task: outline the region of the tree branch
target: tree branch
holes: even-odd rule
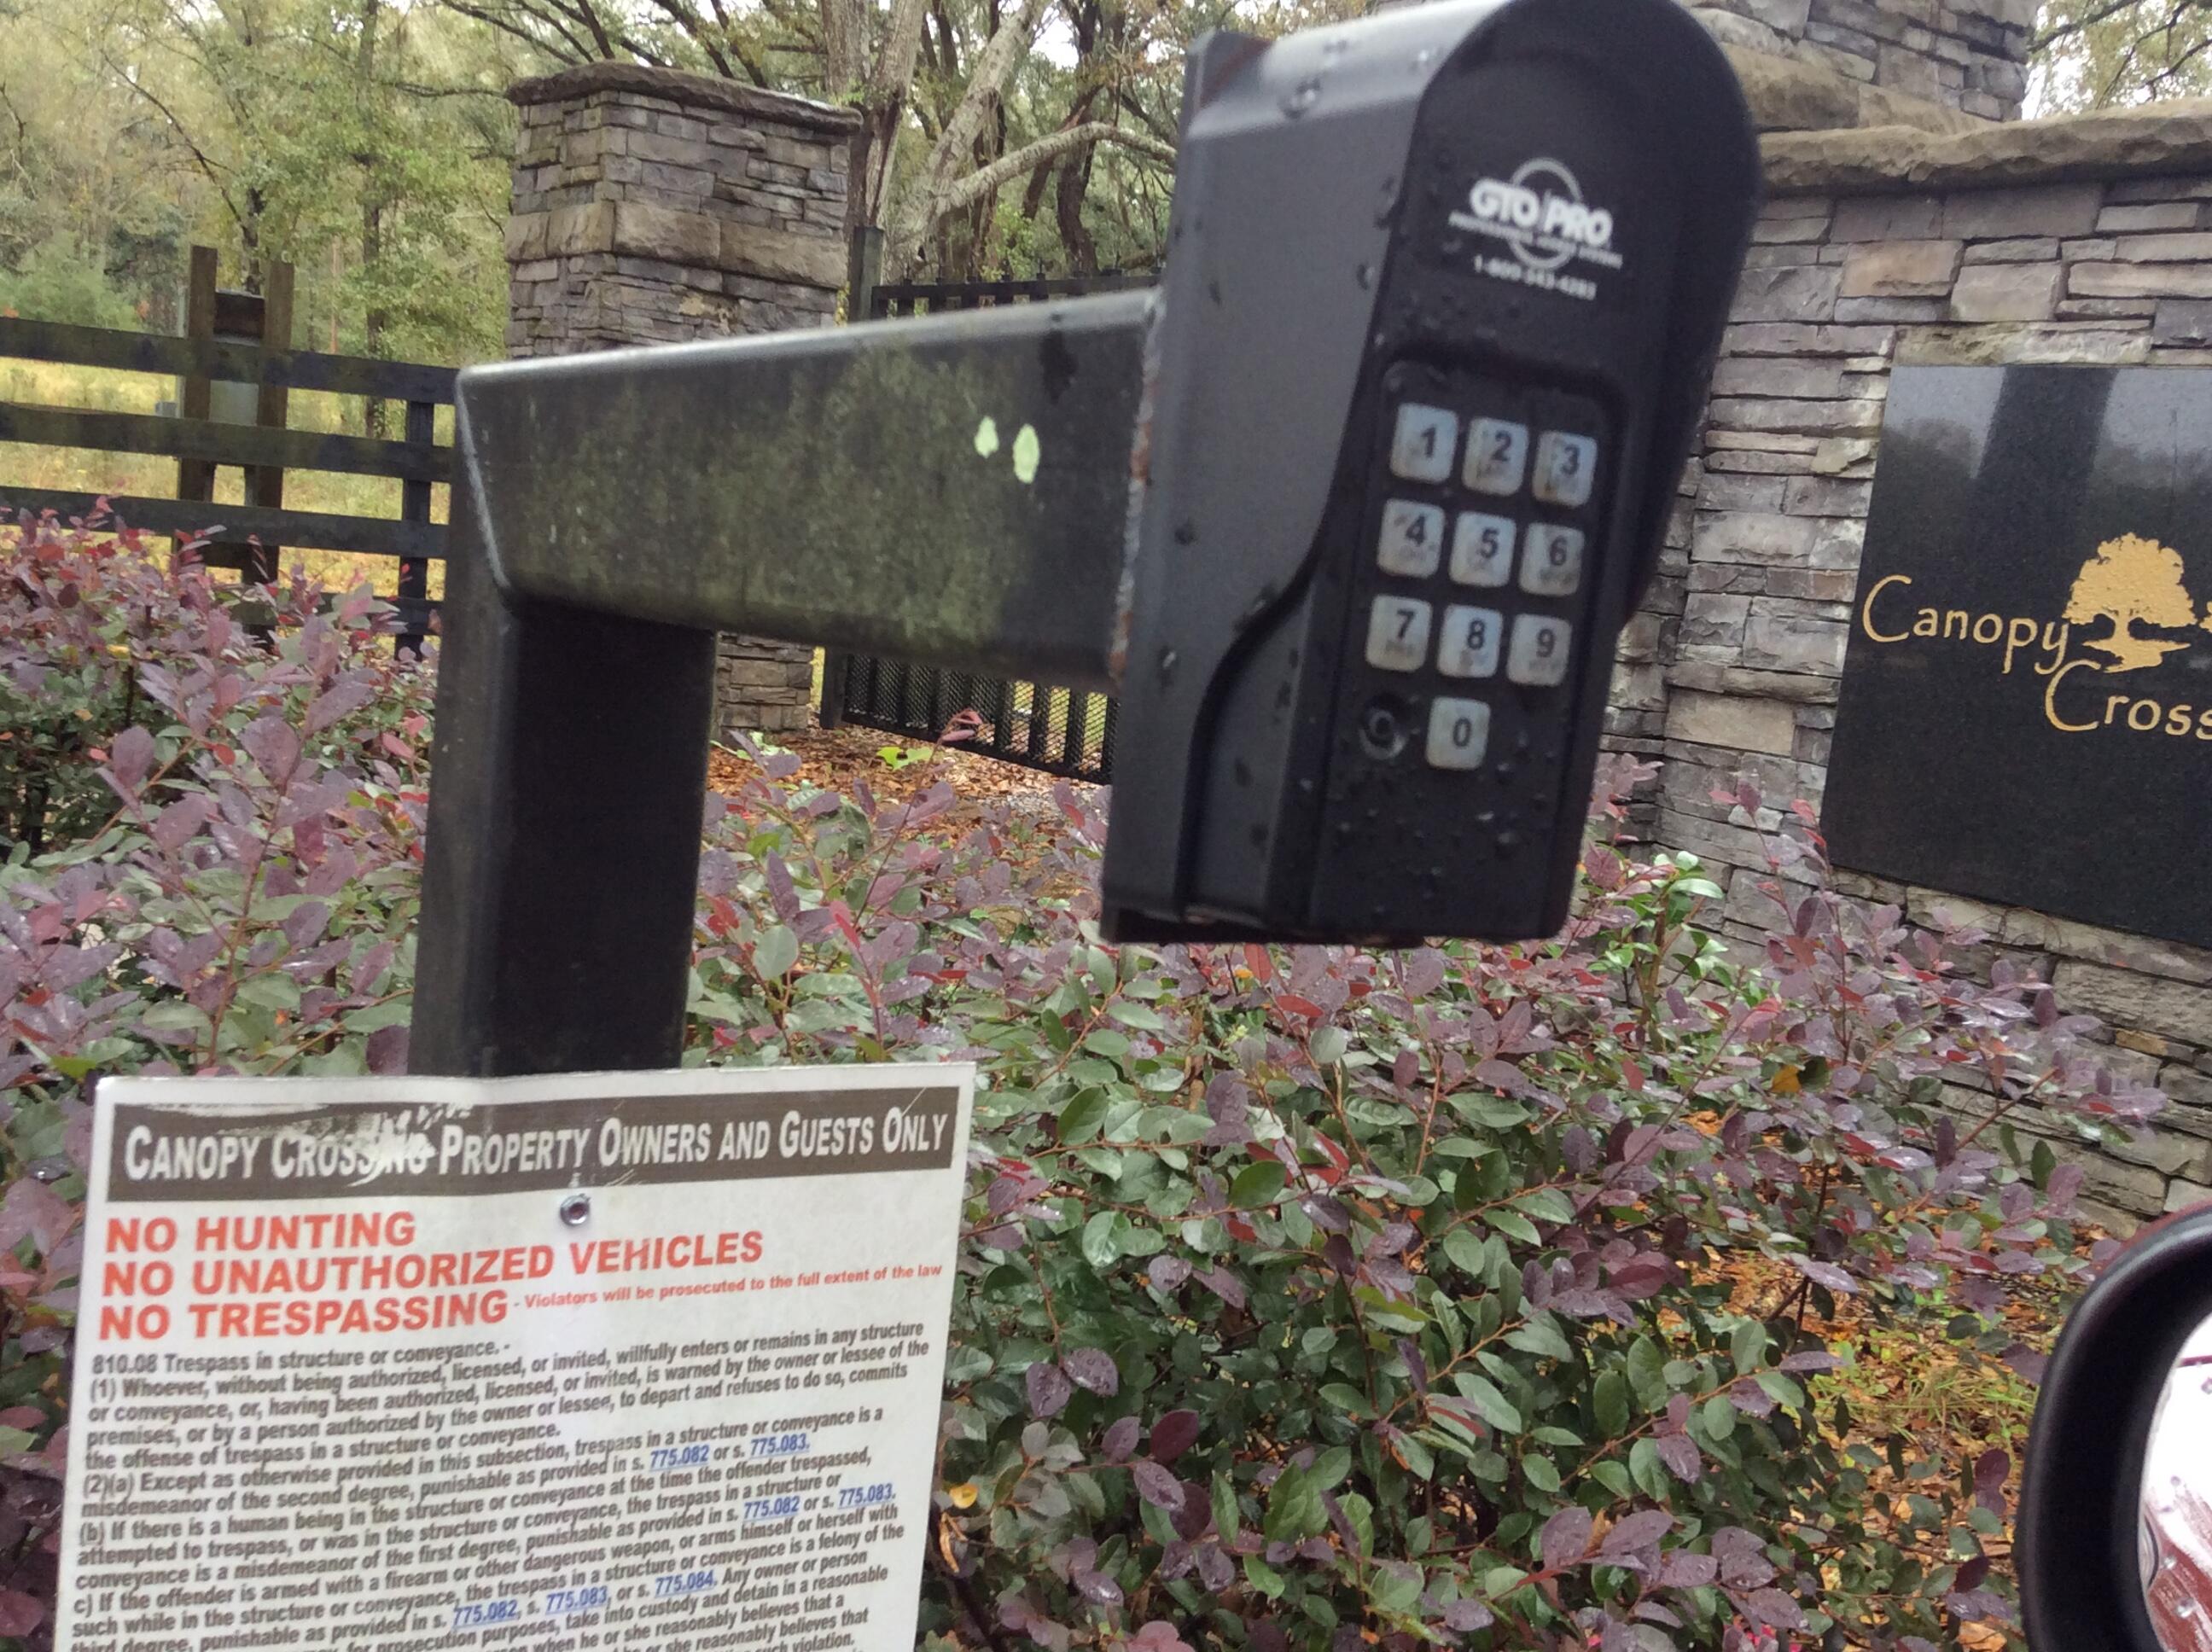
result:
[[[1079,149],[1100,143],[1115,143],[1172,167],[1176,154],[1145,137],[1095,120],[1059,130],[1028,143],[943,189],[927,203],[927,217],[912,230],[915,245],[938,219],[962,210],[1026,171]]]

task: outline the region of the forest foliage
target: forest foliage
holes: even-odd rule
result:
[[[5,0],[0,6],[0,310],[94,324],[174,328],[184,246],[205,241],[222,250],[225,279],[252,287],[271,258],[298,267],[301,340],[321,348],[449,363],[498,355],[505,302],[501,242],[514,117],[503,94],[515,79],[600,58],[656,63],[848,104],[862,112],[850,218],[886,228],[893,272],[946,279],[1154,268],[1163,253],[1185,51],[1199,33],[1224,26],[1267,33],[1361,12],[1360,0]],[[2036,106],[2054,110],[2203,91],[2212,33],[2205,0],[2048,0],[2039,21]]]

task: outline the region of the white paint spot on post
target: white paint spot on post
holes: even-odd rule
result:
[[[1033,426],[1025,423],[1015,437],[1012,452],[1015,474],[1023,484],[1031,483],[1036,475],[1041,458],[1041,441]]]
[[[981,420],[974,440],[975,451],[981,457],[988,458],[997,452],[1001,444],[994,419],[987,416]]]

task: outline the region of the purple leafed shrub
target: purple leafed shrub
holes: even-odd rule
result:
[[[0,1249],[0,1636],[46,1636],[64,1449],[65,1366],[77,1263],[88,1082],[102,1072],[398,1072],[404,1060],[432,680],[428,669],[396,663],[367,592],[331,597],[302,581],[249,592],[217,586],[195,565],[173,571],[138,538],[43,524],[0,526],[0,1096],[6,1102]]]
[[[1083,1646],[1409,1652],[1415,1645],[1767,1648],[1818,1641],[1926,1649],[2005,1614],[2002,1451],[1863,1440],[1825,1382],[1836,1322],[1948,1340],[1960,1362],[2034,1363],[1999,1315],[2015,1294],[2077,1275],[2076,1169],[2014,1143],[2011,1121],[2035,1111],[2088,1133],[2124,1129],[2158,1098],[2114,1086],[2039,982],[1967,980],[1932,939],[1817,890],[1819,844],[1808,828],[1776,847],[1785,932],[1759,961],[1735,962],[1698,922],[1720,891],[1688,858],[1644,864],[1594,841],[1582,915],[1556,944],[1411,950],[1103,947],[1095,936],[1103,800],[1062,789],[1052,808],[964,802],[940,784],[904,800],[794,785],[795,758],[773,756],[706,823],[690,1060],[736,1063],[963,1057],[983,1069],[929,1549],[925,1629],[979,1652]],[[428,670],[393,664],[368,598],[276,590],[273,649],[245,631],[233,595],[121,543],[45,525],[0,544],[0,681],[40,720],[45,812],[0,865],[0,1079],[9,1183],[0,1212],[0,1635],[37,1636],[50,1582],[88,1079],[106,1071],[391,1071],[403,1060],[428,737]]]

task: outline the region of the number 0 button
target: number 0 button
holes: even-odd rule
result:
[[[1546,616],[1523,614],[1516,619],[1507,659],[1507,677],[1512,683],[1528,686],[1555,686],[1564,680],[1568,666],[1572,628],[1567,622]]]
[[[1365,649],[1366,662],[1380,670],[1410,672],[1420,669],[1425,661],[1431,625],[1431,610],[1429,603],[1413,598],[1384,596],[1374,599]]]
[[[1398,409],[1391,455],[1391,471],[1400,477],[1432,483],[1447,481],[1450,476],[1458,430],[1457,416],[1450,410],[1409,402]]]
[[[1541,435],[1537,447],[1534,494],[1540,501],[1571,507],[1584,506],[1591,495],[1597,459],[1597,442],[1592,438],[1548,430]]]
[[[1441,696],[1432,701],[1425,748],[1426,761],[1433,768],[1452,770],[1472,770],[1480,767],[1486,756],[1491,713],[1489,706],[1480,701]]]

